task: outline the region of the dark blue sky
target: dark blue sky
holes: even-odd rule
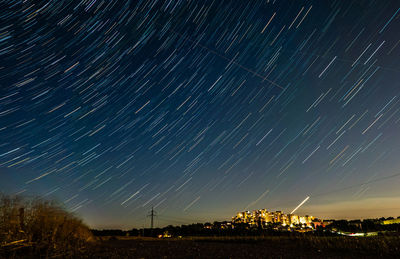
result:
[[[399,91],[400,87],[400,6],[398,1],[97,1],[9,1],[3,2],[0,14],[0,190],[7,194],[39,195],[59,201],[93,227],[141,227],[148,224],[147,213],[153,205],[158,213],[156,226],[228,219],[240,210],[264,208],[289,212],[308,196],[309,200],[296,212],[326,218],[350,218],[400,215],[399,197],[400,113]]]

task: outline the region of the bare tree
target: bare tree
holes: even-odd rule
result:
[[[35,198],[31,199],[19,197],[13,197],[2,195],[0,198],[0,244],[3,251],[11,247],[15,249],[29,246],[32,253],[48,254],[65,254],[77,251],[90,241],[94,239],[88,227],[82,223],[82,221],[72,214],[68,212],[59,205],[54,202]]]

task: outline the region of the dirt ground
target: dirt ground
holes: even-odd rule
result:
[[[130,239],[120,240],[113,238],[109,240],[100,241],[89,251],[85,253],[83,257],[88,258],[400,258],[399,248],[388,248],[386,242],[382,248],[380,243],[375,246],[363,241],[362,242],[350,240],[347,245],[346,242],[335,246],[334,240],[325,240],[320,244],[316,241],[286,238],[267,239],[263,240],[229,239],[220,238],[186,239]]]

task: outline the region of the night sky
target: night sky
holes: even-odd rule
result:
[[[311,197],[296,213],[326,218],[362,218],[400,215],[400,1],[299,1],[216,1],[117,1],[95,0],[69,1],[8,1],[0,2],[0,191],[6,194],[35,195],[57,200],[93,227],[118,227],[127,228],[149,226],[147,215],[152,205],[157,213],[156,226],[229,219],[238,211],[266,208],[288,213],[306,198]]]

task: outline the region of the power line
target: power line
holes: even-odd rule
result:
[[[351,185],[341,188],[340,188],[326,192],[313,195],[310,195],[314,197],[317,196],[323,196],[328,194],[337,192],[361,186],[375,182],[376,182],[392,178],[400,176],[400,173],[396,173],[388,176],[384,176],[379,178],[367,181],[362,183]]]
[[[312,194],[309,195],[311,199],[312,198],[319,197],[327,195],[334,193],[340,192],[346,190],[352,189],[357,187],[364,186],[368,184],[385,180],[392,178],[399,177],[400,175],[400,173],[396,173],[391,175],[381,177],[371,180],[356,184],[350,185],[343,187],[335,189],[329,191]],[[288,205],[293,203],[296,201],[292,200],[294,201],[289,201],[282,203],[278,204],[281,206],[284,205]]]
[[[226,60],[242,69],[263,80],[268,82],[272,85],[282,90],[286,89],[280,85],[274,81],[273,81],[251,69],[250,69],[231,59],[211,49],[204,45],[203,45],[197,41],[191,39],[191,38],[184,35],[170,28],[165,28],[166,30],[171,32],[177,35],[181,38],[194,44],[195,47],[198,46],[207,51],[221,58]],[[156,24],[163,27],[164,28],[165,26],[156,22],[154,23]]]

